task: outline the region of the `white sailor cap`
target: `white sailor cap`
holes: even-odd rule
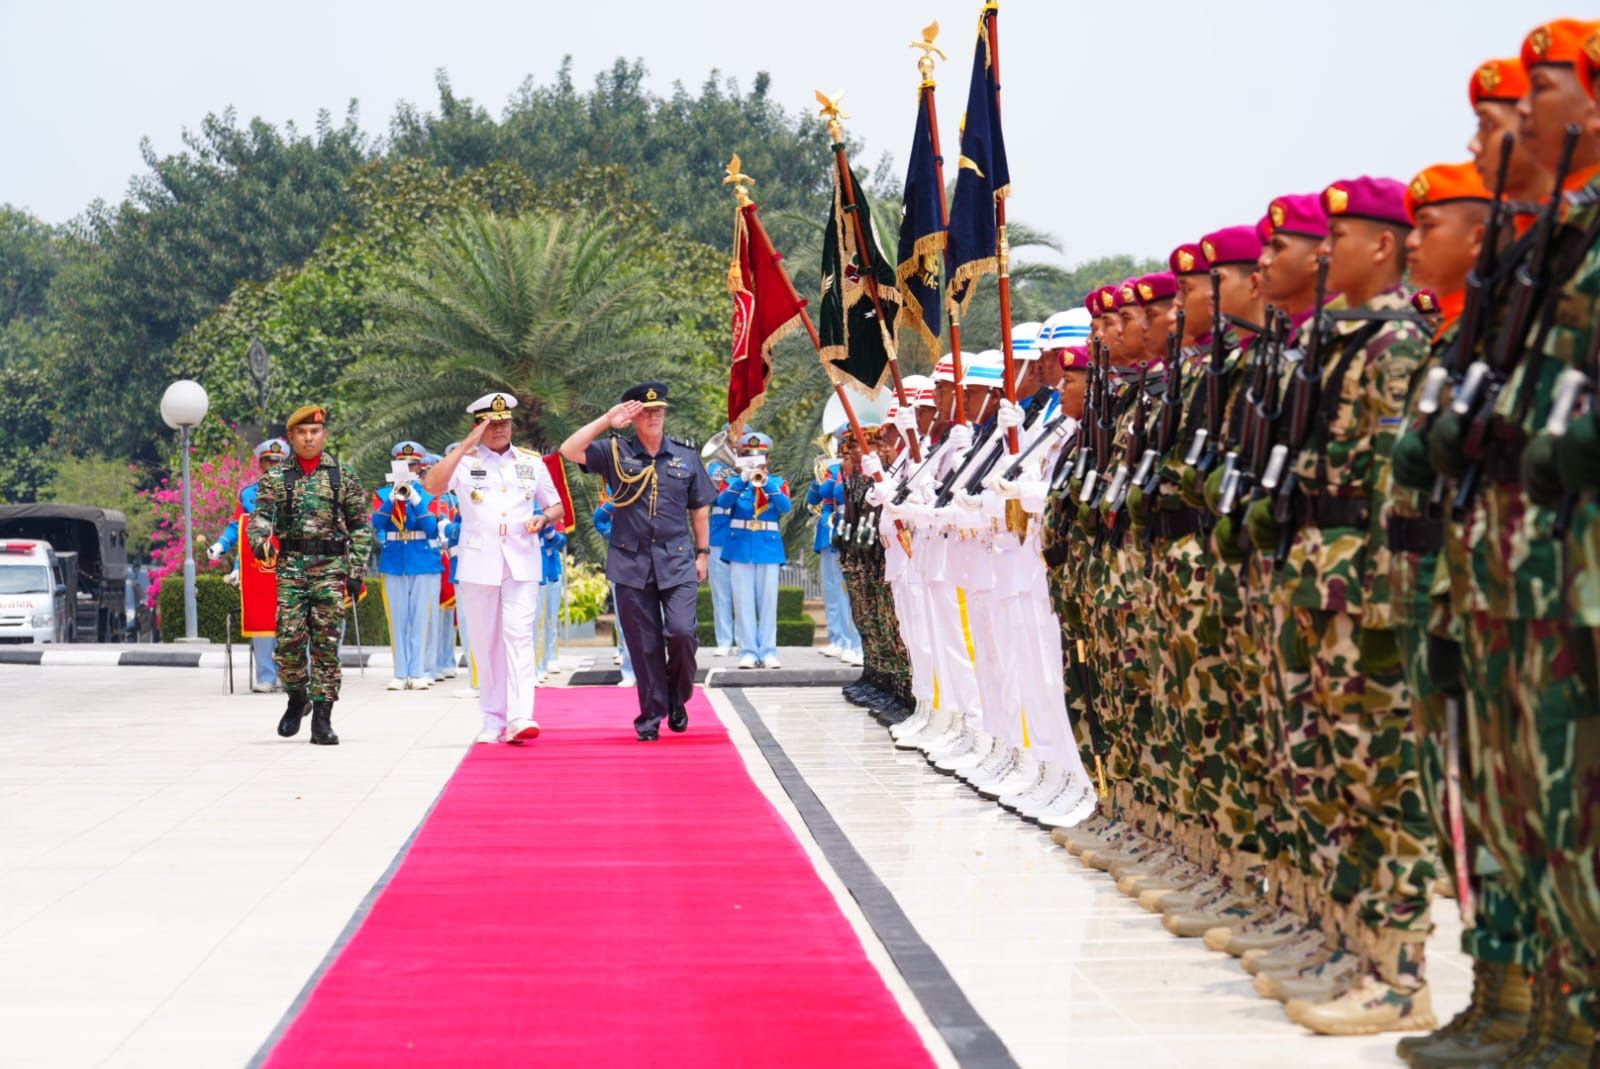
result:
[[[512,412],[518,405],[517,399],[509,393],[498,392],[484,395],[470,404],[466,410],[477,421],[499,421],[512,419]]]
[[[1074,307],[1052,315],[1043,324],[1036,345],[1039,350],[1058,350],[1086,343],[1089,337],[1092,318],[1088,310],[1082,307]]]
[[[1004,364],[1003,355],[1000,350],[986,350],[976,355],[964,368],[964,385],[968,387],[984,387],[998,389],[1003,387],[1004,377]]]
[[[254,447],[253,453],[256,458],[260,459],[281,461],[286,458],[290,450],[288,444],[284,439],[275,437],[264,440]]]
[[[936,404],[935,395],[935,384],[933,379],[927,376],[916,374],[903,377],[902,383],[909,401],[915,407],[932,407]]]
[[[1014,325],[1012,331],[1012,349],[1014,361],[1031,361],[1038,358],[1039,352],[1036,342],[1041,332],[1042,324],[1038,322],[1028,322]]]

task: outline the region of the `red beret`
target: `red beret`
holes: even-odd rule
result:
[[[1203,251],[1198,243],[1186,243],[1177,247],[1169,256],[1169,267],[1175,276],[1208,274],[1211,266]]]
[[[1206,235],[1201,239],[1200,246],[1210,264],[1214,266],[1229,264],[1254,266],[1260,257],[1262,246],[1253,226],[1233,226],[1218,230]]]
[[[1567,65],[1576,68],[1585,52],[1585,47],[1600,24],[1595,22],[1570,18],[1555,20],[1537,27],[1527,35],[1523,43],[1520,57],[1523,67],[1529,69],[1538,65]],[[1588,57],[1595,62],[1600,64],[1600,54]]]
[[[1059,351],[1059,359],[1063,370],[1087,369],[1092,365],[1087,346],[1069,346]]]
[[[1135,284],[1136,295],[1141,305],[1174,298],[1177,291],[1176,277],[1170,272],[1157,272],[1140,277]]]
[[[1408,228],[1412,225],[1406,209],[1406,186],[1395,179],[1363,176],[1358,178],[1338,181],[1329,185],[1322,193],[1322,205],[1330,218],[1356,218]]]
[[[1269,204],[1268,215],[1273,233],[1283,233],[1319,241],[1328,236],[1327,216],[1318,194],[1296,194],[1277,197]]]
[[[1085,298],[1084,305],[1092,317],[1097,317],[1103,314],[1101,304],[1101,291],[1097,289],[1089,292]]]

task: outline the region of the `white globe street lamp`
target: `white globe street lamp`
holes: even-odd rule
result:
[[[209,405],[207,393],[201,385],[191,380],[179,380],[170,385],[164,393],[160,405],[161,414],[166,425],[181,432],[184,521],[184,582],[185,642],[198,642],[192,523],[192,487],[190,475],[190,433],[206,416]]]

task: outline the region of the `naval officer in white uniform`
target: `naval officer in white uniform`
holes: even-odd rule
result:
[[[476,424],[461,444],[428,472],[423,483],[430,495],[454,490],[462,516],[457,557],[457,596],[478,673],[483,728],[475,742],[521,742],[537,737],[540,728],[533,718],[536,672],[533,653],[533,631],[539,596],[542,561],[539,531],[562,520],[563,510],[558,491],[540,454],[512,445],[512,412],[518,404],[514,395],[493,392],[467,406]]]

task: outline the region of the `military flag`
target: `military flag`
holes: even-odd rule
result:
[[[832,210],[824,238],[821,277],[821,298],[818,329],[821,359],[835,381],[854,380],[872,395],[882,386],[891,359],[895,318],[901,305],[894,266],[882,252],[870,210],[850,167],[834,167]],[[852,214],[860,212],[861,226],[857,228]],[[870,283],[876,282],[876,300]],[[857,238],[865,236],[865,248]]]
[[[1000,229],[997,219],[997,199],[1008,196],[1010,183],[1000,116],[998,72],[988,7],[979,24],[967,105],[961,131],[958,173],[950,211],[946,267],[952,296],[963,312],[974,293],[974,280],[998,270]]]
[[[919,92],[919,108],[905,183],[898,247],[897,283],[901,299],[900,321],[921,336],[932,354],[938,355],[941,324],[942,255],[946,245],[944,193],[937,147],[933,142],[930,108],[931,93]]]
[[[802,325],[806,302],[796,294],[781,264],[781,259],[759,219],[756,205],[743,195],[736,210],[733,255],[726,284],[732,299],[732,361],[728,391],[728,422],[735,431],[762,405],[771,373],[773,348],[780,340]],[[742,195],[744,182],[753,182],[739,172],[739,157],[733,156],[725,183],[733,182]]]

